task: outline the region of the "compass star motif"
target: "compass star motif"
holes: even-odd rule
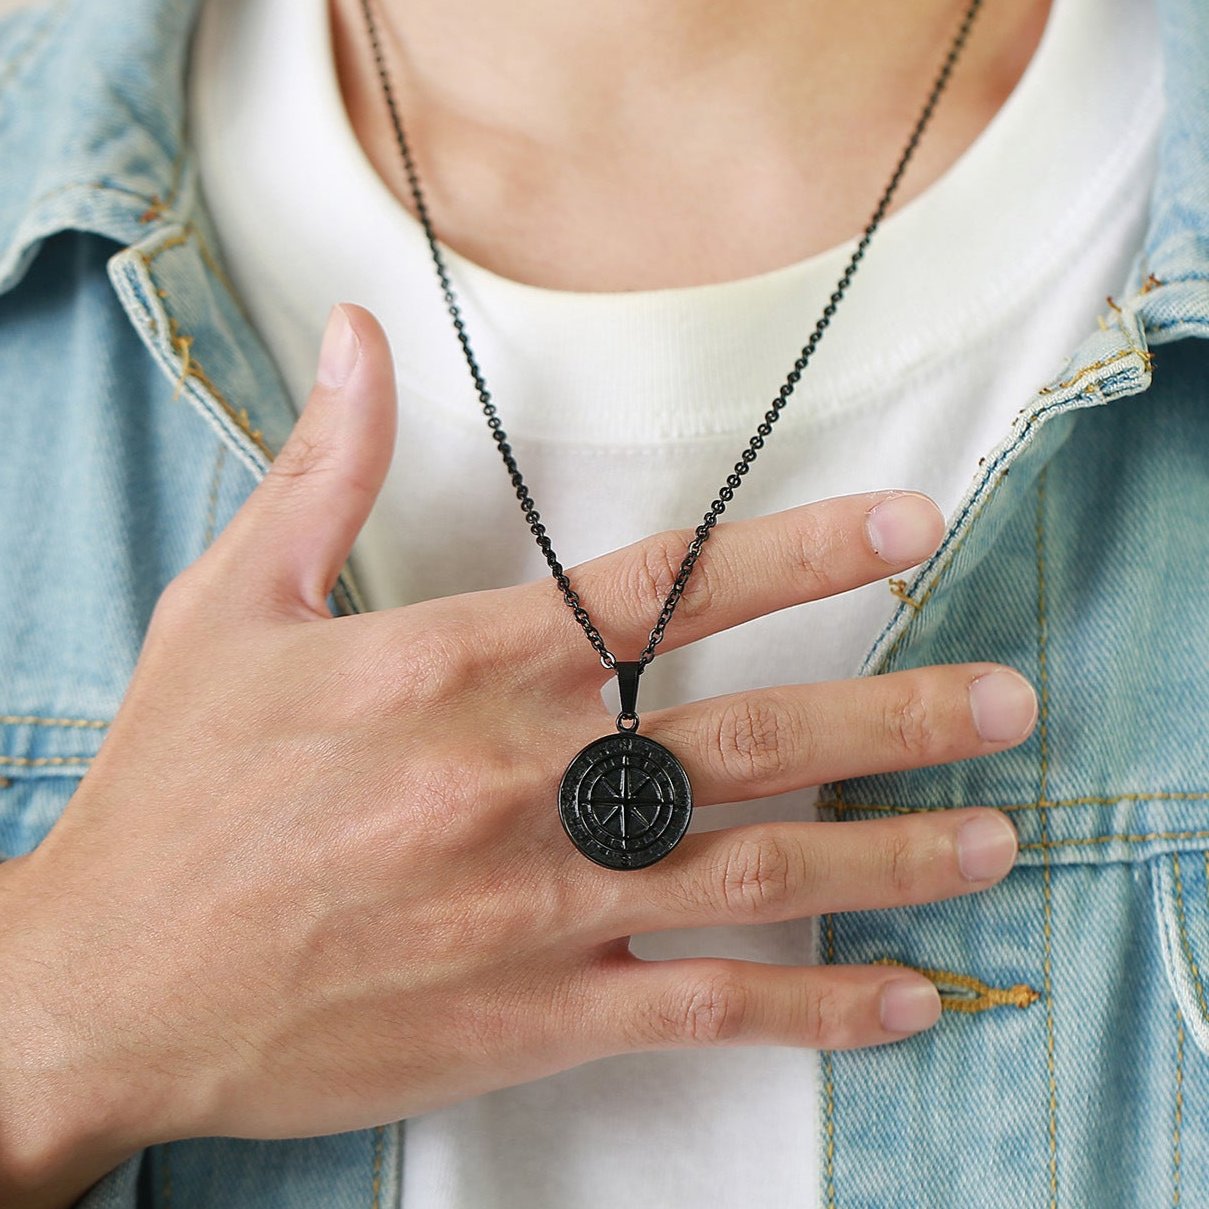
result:
[[[640,835],[653,825],[664,800],[664,795],[657,780],[644,769],[633,766],[630,753],[622,753],[619,768],[602,771],[587,795],[587,802],[594,820],[598,826],[623,840]]]

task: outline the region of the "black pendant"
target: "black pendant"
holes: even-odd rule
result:
[[[692,811],[691,789],[687,774],[677,759],[664,746],[637,734],[624,732],[605,736],[584,748],[568,766],[560,785],[559,812],[565,830],[577,849],[596,863],[611,869],[634,869],[648,866],[670,853],[687,831]]]
[[[687,831],[692,813],[692,792],[687,774],[675,756],[659,743],[634,733],[638,720],[635,711],[639,664],[617,664],[622,697],[622,711],[618,719],[619,732],[594,741],[577,754],[563,775],[559,795],[559,812],[564,829],[578,850],[597,864],[613,869],[635,869],[649,866],[670,853]]]

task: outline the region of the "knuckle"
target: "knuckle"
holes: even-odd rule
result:
[[[659,1040],[705,1046],[722,1044],[741,1036],[750,1007],[750,990],[730,973],[719,972],[680,987],[660,1016],[658,1027]]]
[[[823,981],[808,988],[802,1000],[804,1042],[816,1048],[839,1048],[845,1044],[850,1032],[850,1013],[847,1001],[837,988]]]
[[[746,695],[728,703],[719,714],[711,735],[713,750],[721,769],[726,776],[743,782],[758,781],[783,775],[788,768],[796,732],[783,708],[766,695]]]
[[[842,537],[839,530],[827,527],[816,518],[807,518],[804,527],[798,531],[793,551],[795,570],[805,584],[810,595],[820,597],[831,595],[834,591],[835,579],[832,569]]]
[[[922,691],[916,686],[892,701],[887,708],[885,720],[885,732],[897,753],[908,760],[915,761],[927,759],[935,744],[936,735],[933,711]]]
[[[912,897],[920,879],[920,868],[916,857],[915,846],[905,830],[895,828],[885,839],[879,853],[880,871],[886,885],[896,897]]]
[[[340,464],[335,452],[327,443],[314,440],[296,429],[271,464],[265,478],[271,490],[284,483],[323,474],[335,469]]]
[[[646,602],[644,608],[661,608],[675,584],[693,534],[688,531],[663,534],[643,543],[640,556],[633,566],[634,578],[630,599]],[[698,560],[678,605],[678,615],[684,620],[709,612],[717,596],[717,571],[709,559]]]
[[[741,839],[730,848],[723,865],[720,889],[721,906],[728,916],[739,919],[763,918],[792,899],[795,889],[802,881],[800,853],[793,851],[783,837],[770,829]]]

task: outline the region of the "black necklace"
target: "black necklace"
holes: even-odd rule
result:
[[[926,102],[888,184],[834,292],[760,424],[696,530],[642,654],[634,661],[620,661],[611,653],[559,562],[518,466],[473,351],[450,278],[437,241],[394,98],[369,0],[361,0],[378,70],[414,204],[424,230],[445,301],[490,430],[508,472],[523,513],[565,601],[606,668],[617,673],[621,708],[616,720],[617,732],[590,743],[573,758],[561,781],[557,804],[564,829],[577,849],[598,864],[615,870],[646,867],[667,855],[687,832],[692,812],[691,785],[682,764],[664,746],[636,733],[640,721],[636,709],[639,676],[656,652],[706,541],[770,434],[838,306],[894,194],[965,43],[981,0],[971,0]]]

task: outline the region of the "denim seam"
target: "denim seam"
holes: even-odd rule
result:
[[[31,767],[51,765],[73,765],[92,763],[93,757],[72,756],[68,757],[38,757],[34,758],[26,757],[0,756],[0,765],[27,767]]]
[[[1209,830],[1181,831],[1140,833],[1117,833],[1100,836],[1071,838],[1056,840],[1025,843],[1020,845],[1020,850],[1037,849],[1047,849],[1065,846],[1076,846],[1118,841],[1126,843],[1140,843],[1157,839],[1209,838]]]
[[[983,803],[1005,813],[1089,806],[1115,806],[1125,802],[1194,801],[1209,800],[1209,791],[1158,791],[1154,792],[1136,792],[1102,796],[1083,796],[1064,799],[1039,798],[1030,802],[1001,804]],[[935,806],[854,802],[847,800],[837,788],[835,800],[820,802],[823,807],[834,807],[836,815],[853,812],[912,814],[935,812],[955,808],[948,805]]]
[[[32,725],[74,728],[103,729],[111,724],[106,720],[48,717],[34,715],[0,715],[0,725]]]
[[[965,505],[953,522],[944,541],[919,570],[913,580],[913,586],[928,580],[928,586],[917,601],[916,616],[939,585],[954,556],[967,539],[977,520],[1010,469],[1010,464],[1032,430],[1047,421],[1051,413],[1067,411],[1080,399],[1102,393],[1107,381],[1102,379],[1088,384],[1073,396],[1056,398],[1031,412],[1020,428],[1015,441],[1000,453],[993,463],[985,467],[983,485]],[[1126,348],[1101,361],[1084,367],[1065,383],[1041,388],[1037,392],[1038,397],[1072,386],[1089,372],[1137,355],[1141,358],[1147,372],[1153,371],[1153,355],[1148,349],[1134,343],[1118,318],[1117,325],[1126,342]],[[886,666],[911,631],[911,622],[903,626],[878,661],[878,667]],[[869,651],[873,652],[901,621],[903,613],[901,605],[886,622]],[[990,477],[1000,465],[1004,467],[992,481]],[[1145,293],[1154,287],[1147,285],[1138,293]],[[899,599],[908,604],[905,592]]]
[[[166,240],[151,253],[140,253],[140,257],[158,297],[163,301],[169,324],[168,338],[172,348],[181,354],[180,371],[173,398],[178,398],[182,389],[188,389],[188,377],[194,377],[203,384],[234,423],[271,462],[274,454],[265,441],[261,430],[253,428],[246,408],[236,408],[217,387],[191,352],[193,337],[182,333],[176,317],[169,313],[167,307],[168,295],[156,279],[152,266],[156,258],[169,249],[189,242],[192,228],[186,225],[174,236]]]
[[[1039,814],[1042,842],[1048,844],[1043,850],[1043,979],[1045,1006],[1047,1067],[1049,1091],[1048,1114],[1050,1207],[1057,1209],[1057,1123],[1058,1095],[1056,1073],[1052,973],[1052,916],[1053,912],[1047,812],[1041,807]],[[1037,627],[1039,682],[1039,799],[1047,796],[1048,765],[1048,676],[1047,659],[1048,623],[1045,587],[1045,554],[1044,545],[1047,465],[1039,472],[1036,488],[1035,554],[1037,569]]]
[[[246,408],[236,409],[219,389],[190,351],[194,337],[183,332],[176,317],[168,311],[168,293],[156,279],[152,266],[157,257],[171,248],[187,244],[193,239],[203,259],[221,280],[238,306],[238,298],[221,268],[211,257],[200,231],[191,223],[183,223],[179,231],[150,252],[138,251],[148,279],[160,301],[169,326],[168,339],[172,348],[180,353],[181,359],[174,398],[178,398],[182,390],[187,390],[208,411],[206,398],[199,396],[188,380],[193,377],[204,386],[226,415],[252,442],[270,464],[276,456],[264,440],[261,430],[253,428]],[[343,568],[332,592],[347,613],[357,614],[364,610],[349,580],[350,572]],[[149,307],[140,299],[153,332],[157,329],[156,320]],[[263,468],[257,466],[256,473],[263,473]]]

